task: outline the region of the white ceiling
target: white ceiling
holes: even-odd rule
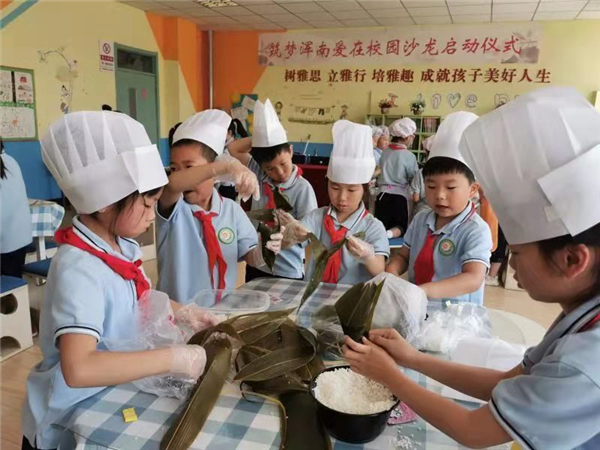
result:
[[[183,17],[196,23],[205,29],[224,30],[256,29],[263,30],[364,27],[371,26],[396,26],[422,24],[456,24],[525,21],[600,19],[600,0],[432,0],[318,0],[225,0],[235,6],[204,7],[197,0],[121,0],[126,4],[147,11],[170,16]],[[213,0],[213,4],[223,0]]]

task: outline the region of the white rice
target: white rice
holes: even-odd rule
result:
[[[364,415],[382,412],[391,408],[395,402],[392,393],[384,386],[376,382],[354,372],[347,368],[343,368],[322,373],[317,379],[313,393],[319,402],[333,410],[351,414]]]

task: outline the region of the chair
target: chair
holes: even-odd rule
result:
[[[32,346],[33,344],[31,329],[28,286],[26,281],[20,278],[2,275],[0,279],[0,305],[1,327],[1,339],[0,362]]]

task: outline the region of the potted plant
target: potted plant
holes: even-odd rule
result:
[[[393,105],[390,99],[384,99],[380,101],[378,105],[380,108],[382,114],[388,114],[390,109]]]
[[[419,99],[419,100],[412,101],[409,105],[411,110],[414,115],[421,115],[424,111],[426,104],[424,100],[423,99]]]

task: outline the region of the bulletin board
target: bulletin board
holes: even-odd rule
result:
[[[239,119],[249,134],[252,134],[253,129],[254,111],[254,107],[255,103],[258,99],[258,94],[234,94],[232,97],[232,102],[231,117],[235,119]]]
[[[34,80],[34,71],[27,69],[0,66],[0,134],[4,140],[8,141],[29,140],[33,140],[37,139],[37,123],[35,89]]]

